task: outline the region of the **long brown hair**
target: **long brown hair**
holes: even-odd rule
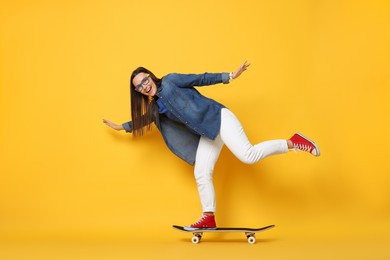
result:
[[[158,120],[158,109],[156,108],[155,99],[151,97],[144,95],[136,91],[133,82],[134,77],[140,73],[144,73],[149,74],[151,78],[155,83],[157,87],[160,87],[162,79],[156,77],[152,72],[147,69],[143,67],[139,67],[133,71],[130,78],[130,83],[131,105],[131,112],[132,124],[133,136],[137,137],[142,135],[151,130],[153,119]]]

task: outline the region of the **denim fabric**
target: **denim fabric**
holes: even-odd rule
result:
[[[159,99],[168,110],[165,114],[161,114],[158,120],[154,120],[164,139],[164,140],[171,151],[189,164],[194,165],[195,161],[196,153],[199,142],[200,136],[205,136],[213,141],[219,133],[221,122],[221,110],[225,106],[200,94],[194,87],[212,85],[220,83],[229,84],[229,73],[180,74],[174,73],[165,76],[162,80],[161,86],[158,88],[157,95]],[[132,132],[132,123],[128,122],[123,124],[124,129],[128,132]],[[156,104],[155,109],[159,109]]]

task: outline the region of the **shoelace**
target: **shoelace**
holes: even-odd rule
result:
[[[297,151],[295,149],[297,149],[303,151],[311,152],[312,147],[308,145],[302,144],[293,144],[294,148],[296,148],[293,150]]]
[[[197,222],[191,225],[192,226],[194,226],[200,223],[205,219],[208,217],[205,215],[203,215]]]

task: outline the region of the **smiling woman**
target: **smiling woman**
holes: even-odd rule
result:
[[[153,81],[150,81],[150,75],[148,74],[143,73],[139,73],[134,79],[135,82],[139,81],[139,79],[141,79],[139,84],[136,85],[135,88],[136,91],[148,96],[153,96],[156,94],[157,90],[157,88]]]
[[[203,228],[215,229],[216,225],[214,214],[216,210],[216,202],[212,174],[223,145],[227,146],[236,157],[246,164],[253,164],[269,156],[288,152],[289,148],[308,152],[315,156],[320,156],[320,151],[316,144],[301,134],[297,133],[287,140],[272,140],[253,145],[249,142],[241,124],[234,114],[223,105],[200,94],[194,87],[199,86],[206,86],[221,83],[227,84],[238,77],[249,67],[249,63],[245,62],[235,72],[225,73],[183,74],[171,73],[159,79],[150,71],[142,67],[137,68],[132,74],[130,80],[131,104],[132,121],[119,125],[103,119],[104,123],[116,130],[126,130],[126,132],[132,132],[137,136],[143,135],[146,130],[150,130],[151,123],[155,123],[161,132],[165,142],[172,152],[188,163],[195,166],[194,173],[202,206],[203,213],[201,218],[193,224],[185,227],[188,231]]]

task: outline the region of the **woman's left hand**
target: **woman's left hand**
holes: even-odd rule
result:
[[[235,79],[241,75],[250,65],[250,62],[249,64],[246,60],[234,73],[233,71],[232,78]]]

